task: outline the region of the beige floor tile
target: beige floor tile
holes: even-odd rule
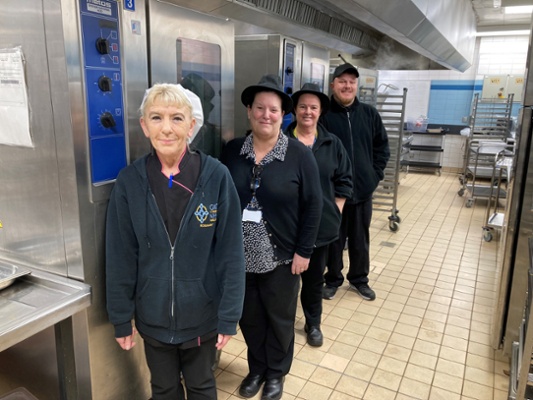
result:
[[[470,381],[486,386],[492,387],[494,383],[494,374],[486,371],[468,366],[466,366],[465,377],[466,380]]]
[[[349,360],[351,360],[357,349],[357,346],[354,346],[350,345],[337,341],[332,344],[328,351],[328,354],[331,354]]]
[[[330,396],[332,392],[332,389],[322,386],[312,382],[307,382],[302,389],[298,395],[298,398],[302,399],[311,400],[327,400]]]
[[[370,384],[367,389],[365,393],[363,398],[366,400],[375,400],[394,399],[396,392],[373,384]]]
[[[376,367],[378,364],[381,357],[381,355],[370,351],[359,348],[356,352],[352,360],[353,361],[359,362],[372,367]]]
[[[290,372],[290,374],[300,378],[307,380],[313,373],[318,367],[314,364],[300,360],[295,358],[293,361]]]
[[[465,379],[464,383],[462,395],[470,397],[474,399],[485,400],[493,398],[493,387],[486,386],[466,380]]]
[[[307,382],[307,379],[300,377],[292,375],[292,368],[291,373],[285,377],[283,399],[289,394],[297,397]]]
[[[399,392],[406,395],[411,397],[413,399],[419,399],[423,400],[428,398],[430,393],[431,385],[427,384],[404,377],[401,382]]]
[[[345,369],[349,362],[349,360],[345,359],[345,358],[330,354],[326,354],[319,364],[321,367],[328,368],[335,371],[340,372],[342,373]]]
[[[361,397],[356,397],[350,394],[343,393],[338,391],[333,391],[333,392],[330,397],[329,400],[361,400]]]
[[[291,371],[285,380],[284,400],[411,400],[418,399],[441,400],[507,400],[509,358],[491,348],[491,320],[498,290],[496,284],[499,278],[496,261],[499,241],[483,242],[481,227],[485,218],[484,201],[476,201],[474,208],[466,208],[464,200],[457,196],[458,184],[457,175],[449,173],[438,175],[409,173],[403,178],[398,190],[398,206],[402,220],[399,232],[392,233],[388,228],[388,212],[375,212],[371,228],[371,285],[378,294],[374,302],[365,302],[344,283],[334,299],[323,302],[322,328],[325,338],[323,347],[313,348],[306,344],[303,311],[298,305],[295,329],[295,357]],[[238,400],[238,386],[248,370],[245,343],[240,331],[223,352],[217,373],[219,400]],[[251,400],[261,399],[259,394]],[[349,263],[346,251],[345,264]],[[393,243],[391,248],[383,243]]]
[[[436,387],[432,387],[430,393],[429,400],[461,400],[461,398],[460,394],[455,393]]]
[[[350,376],[366,382],[369,382],[375,370],[375,367],[371,366],[355,361],[351,361],[347,366],[344,372],[344,376]]]
[[[398,360],[394,358],[383,356],[378,364],[377,368],[390,372],[397,375],[403,375],[407,364],[407,362],[405,361]]]
[[[309,381],[325,387],[333,389],[337,384],[342,375],[341,373],[322,367],[318,367],[313,373],[309,380]]]
[[[440,358],[437,362],[436,371],[463,379],[464,375],[465,367],[462,363],[458,363]]]
[[[405,370],[404,377],[406,377],[416,381],[422,382],[426,384],[432,384],[433,378],[435,371],[427,368],[422,367],[409,363],[408,363]]]
[[[354,396],[354,398],[363,398],[365,392],[369,384],[365,381],[349,376],[343,375],[340,379],[334,391],[337,391],[349,395]]]

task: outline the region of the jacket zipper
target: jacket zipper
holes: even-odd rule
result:
[[[175,281],[174,268],[174,256],[175,246],[171,243],[169,234],[159,211],[158,211],[159,219],[164,228],[170,248],[170,254],[169,258],[171,263],[171,306],[170,312],[171,322],[172,331],[175,331],[174,326],[173,328],[175,309],[175,300],[174,302],[175,294],[174,286]],[[152,198],[157,210],[157,203],[154,195],[149,188],[149,190]],[[174,339],[174,334],[171,338],[171,344]]]
[[[349,129],[349,134],[351,147],[352,157],[354,157],[354,147],[352,131],[352,127],[350,117],[350,112],[347,108],[346,113],[348,121]]]

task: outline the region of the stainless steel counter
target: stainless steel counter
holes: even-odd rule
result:
[[[31,274],[20,277],[10,286],[0,291],[0,352],[43,330],[60,322],[86,308],[91,304],[91,293],[90,286],[83,283],[38,270],[32,270]]]
[[[54,326],[59,380],[59,394],[61,400],[78,399],[78,389],[74,345],[72,316],[90,306],[91,302],[91,287],[86,284],[70,279],[29,267],[20,265],[21,269],[30,269],[30,273],[16,278],[12,283],[0,290],[0,352],[50,327]],[[20,266],[16,263],[0,260],[0,264],[4,266]]]

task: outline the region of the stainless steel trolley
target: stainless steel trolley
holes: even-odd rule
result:
[[[472,207],[476,198],[481,198],[490,199],[497,196],[498,199],[506,197],[506,192],[503,188],[499,187],[495,189],[500,171],[506,173],[500,169],[499,163],[502,156],[513,154],[506,150],[506,143],[490,141],[486,142],[480,141],[477,147],[473,147],[469,149],[463,182],[463,186],[458,193],[460,197],[466,193],[470,195],[466,197],[466,207]],[[499,180],[507,180],[506,174],[501,176]]]
[[[496,164],[493,172],[493,176],[491,188],[487,205],[486,218],[486,225],[483,226],[483,237],[485,241],[490,242],[493,238],[493,232],[496,230],[500,230],[503,226],[505,214],[499,211],[499,202],[501,194],[507,192],[506,185],[510,178],[511,169],[513,158],[504,154],[506,150],[500,152],[496,160]],[[501,187],[505,184],[505,188]]]
[[[399,179],[400,181],[400,162],[402,157],[405,111],[407,88],[404,88],[402,94],[379,94],[366,97],[361,101],[375,105],[381,117],[389,138],[390,158],[384,172],[384,178],[379,184],[373,195],[373,209],[379,211],[390,211],[389,222],[389,229],[394,232],[398,231],[401,219],[398,215],[397,202]]]

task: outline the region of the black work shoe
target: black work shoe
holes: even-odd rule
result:
[[[325,299],[330,300],[334,298],[337,290],[337,288],[335,287],[325,285],[323,289],[323,292],[322,296],[324,300]]]
[[[276,378],[266,379],[261,398],[261,400],[277,400],[281,399],[283,392],[283,387],[284,377]]]
[[[245,398],[249,398],[254,397],[258,393],[260,389],[262,384],[265,380],[264,376],[253,374],[248,374],[243,380],[239,388],[239,395]]]
[[[375,292],[365,283],[361,284],[356,284],[356,285],[349,283],[349,287],[362,297],[363,299],[371,301],[375,300],[376,296]]]
[[[323,345],[323,335],[321,331],[319,326],[308,326],[307,323],[304,327],[304,329],[307,334],[307,343],[311,346],[315,347],[319,347]]]

